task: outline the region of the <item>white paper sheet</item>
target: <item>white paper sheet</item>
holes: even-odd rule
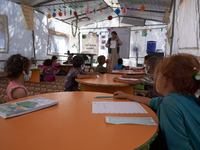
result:
[[[111,41],[110,45],[111,43],[110,48],[116,48],[116,41],[115,40],[111,40]]]
[[[92,111],[92,113],[118,113],[120,114],[125,113],[147,113],[147,111],[137,102],[93,102]]]
[[[120,78],[119,79],[123,80],[127,80],[136,81],[140,79],[128,78]]]
[[[111,72],[120,72],[118,70],[114,70]]]

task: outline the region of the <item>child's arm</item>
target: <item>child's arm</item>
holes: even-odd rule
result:
[[[110,62],[110,60],[108,58],[106,61],[106,68],[108,69],[108,73],[111,73],[112,72],[112,68]]]
[[[80,79],[92,78],[96,78],[96,75],[89,75],[79,74],[76,76],[79,80]]]
[[[38,65],[39,68],[44,68],[44,65]]]
[[[124,80],[120,79],[117,77],[113,78],[114,83],[115,82],[118,82],[125,83],[133,85],[141,84],[141,81],[139,80]]]
[[[126,99],[134,101],[145,104],[145,105],[149,106],[149,105],[151,101],[151,99],[146,97],[137,96],[129,94],[127,94],[121,91],[118,91],[114,93],[113,98],[116,99]]]
[[[13,99],[17,99],[25,97],[27,97],[27,95],[26,91],[22,88],[19,88],[15,89],[12,93],[12,95]]]

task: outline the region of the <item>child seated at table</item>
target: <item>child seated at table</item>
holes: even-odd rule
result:
[[[21,98],[29,96],[28,95],[28,91],[26,87],[24,85],[25,81],[28,81],[30,78],[32,73],[30,70],[31,62],[28,58],[24,57],[19,54],[15,54],[8,58],[6,62],[5,63],[4,71],[6,72],[8,78],[11,82],[9,84],[7,88],[7,101],[10,101]]]
[[[55,80],[55,75],[53,71],[55,71],[53,70],[59,71],[59,69],[53,66],[52,65],[52,60],[50,59],[46,59],[43,63],[43,65],[38,65],[38,67],[44,68],[43,71],[43,81],[46,82],[54,82]]]
[[[53,67],[57,67],[61,65],[60,63],[57,63],[57,56],[53,55],[55,56],[52,56],[52,62],[53,60],[52,65]],[[60,69],[56,75],[67,75],[67,73],[65,71],[61,70]]]
[[[114,70],[118,70],[129,69],[129,66],[124,66],[123,64],[123,60],[124,59],[120,58],[118,60],[118,65],[115,66]]]
[[[157,138],[153,146],[158,149],[161,150],[165,149],[174,150],[178,149],[183,150],[199,150],[200,136],[200,116],[199,118],[200,110],[200,97],[198,98],[194,96],[197,91],[200,87],[200,64],[198,60],[195,56],[188,54],[179,54],[164,58],[161,60],[156,68],[154,75],[156,79],[156,90],[165,97],[150,98],[140,97],[124,93],[120,91],[115,92],[113,97],[116,99],[123,99],[132,100],[138,102],[143,103],[147,105],[156,112],[158,117],[160,129],[160,134]]]
[[[105,60],[105,56],[102,55],[97,58],[99,64],[94,71],[94,72],[98,72],[102,74],[109,73],[110,73],[112,72],[112,68],[110,62],[110,60],[109,59]],[[106,62],[106,67],[103,67],[103,66]]]
[[[80,90],[78,88],[78,82],[75,81],[76,78],[80,79],[91,78],[96,78],[99,73],[93,73],[87,72],[83,72],[84,66],[84,62],[85,62],[83,58],[84,57],[79,56],[75,56],[73,59],[73,68],[71,69],[70,70],[67,75],[64,82],[64,91],[76,91]]]
[[[153,89],[154,79],[153,72],[154,74],[154,69],[156,65],[158,58],[154,56],[153,56],[147,60],[147,64],[146,68],[147,68],[146,70],[147,76],[141,77],[143,78],[138,78],[136,77],[135,79],[137,78],[138,80],[131,80],[121,79],[117,77],[113,78],[113,81],[118,82],[127,83],[133,85],[141,84],[146,86],[146,88],[148,91],[148,92],[145,96],[150,98],[154,97],[163,96],[159,94],[158,94],[154,88]],[[134,76],[130,76],[133,78],[134,78]],[[123,75],[122,77],[124,77]]]

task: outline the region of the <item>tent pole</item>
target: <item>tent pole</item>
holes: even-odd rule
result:
[[[170,57],[172,54],[173,43],[174,37],[174,31],[175,25],[174,27],[175,18],[176,4],[176,0],[174,0],[174,4],[173,17],[172,31],[171,41],[170,50]]]
[[[33,49],[34,59],[35,60],[36,60],[35,49],[35,42],[34,33],[34,29],[32,32],[33,45]],[[34,60],[35,63],[36,66],[36,63]]]

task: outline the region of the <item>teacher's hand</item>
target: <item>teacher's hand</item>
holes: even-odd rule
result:
[[[119,40],[119,38],[120,37],[116,36],[116,40]]]

